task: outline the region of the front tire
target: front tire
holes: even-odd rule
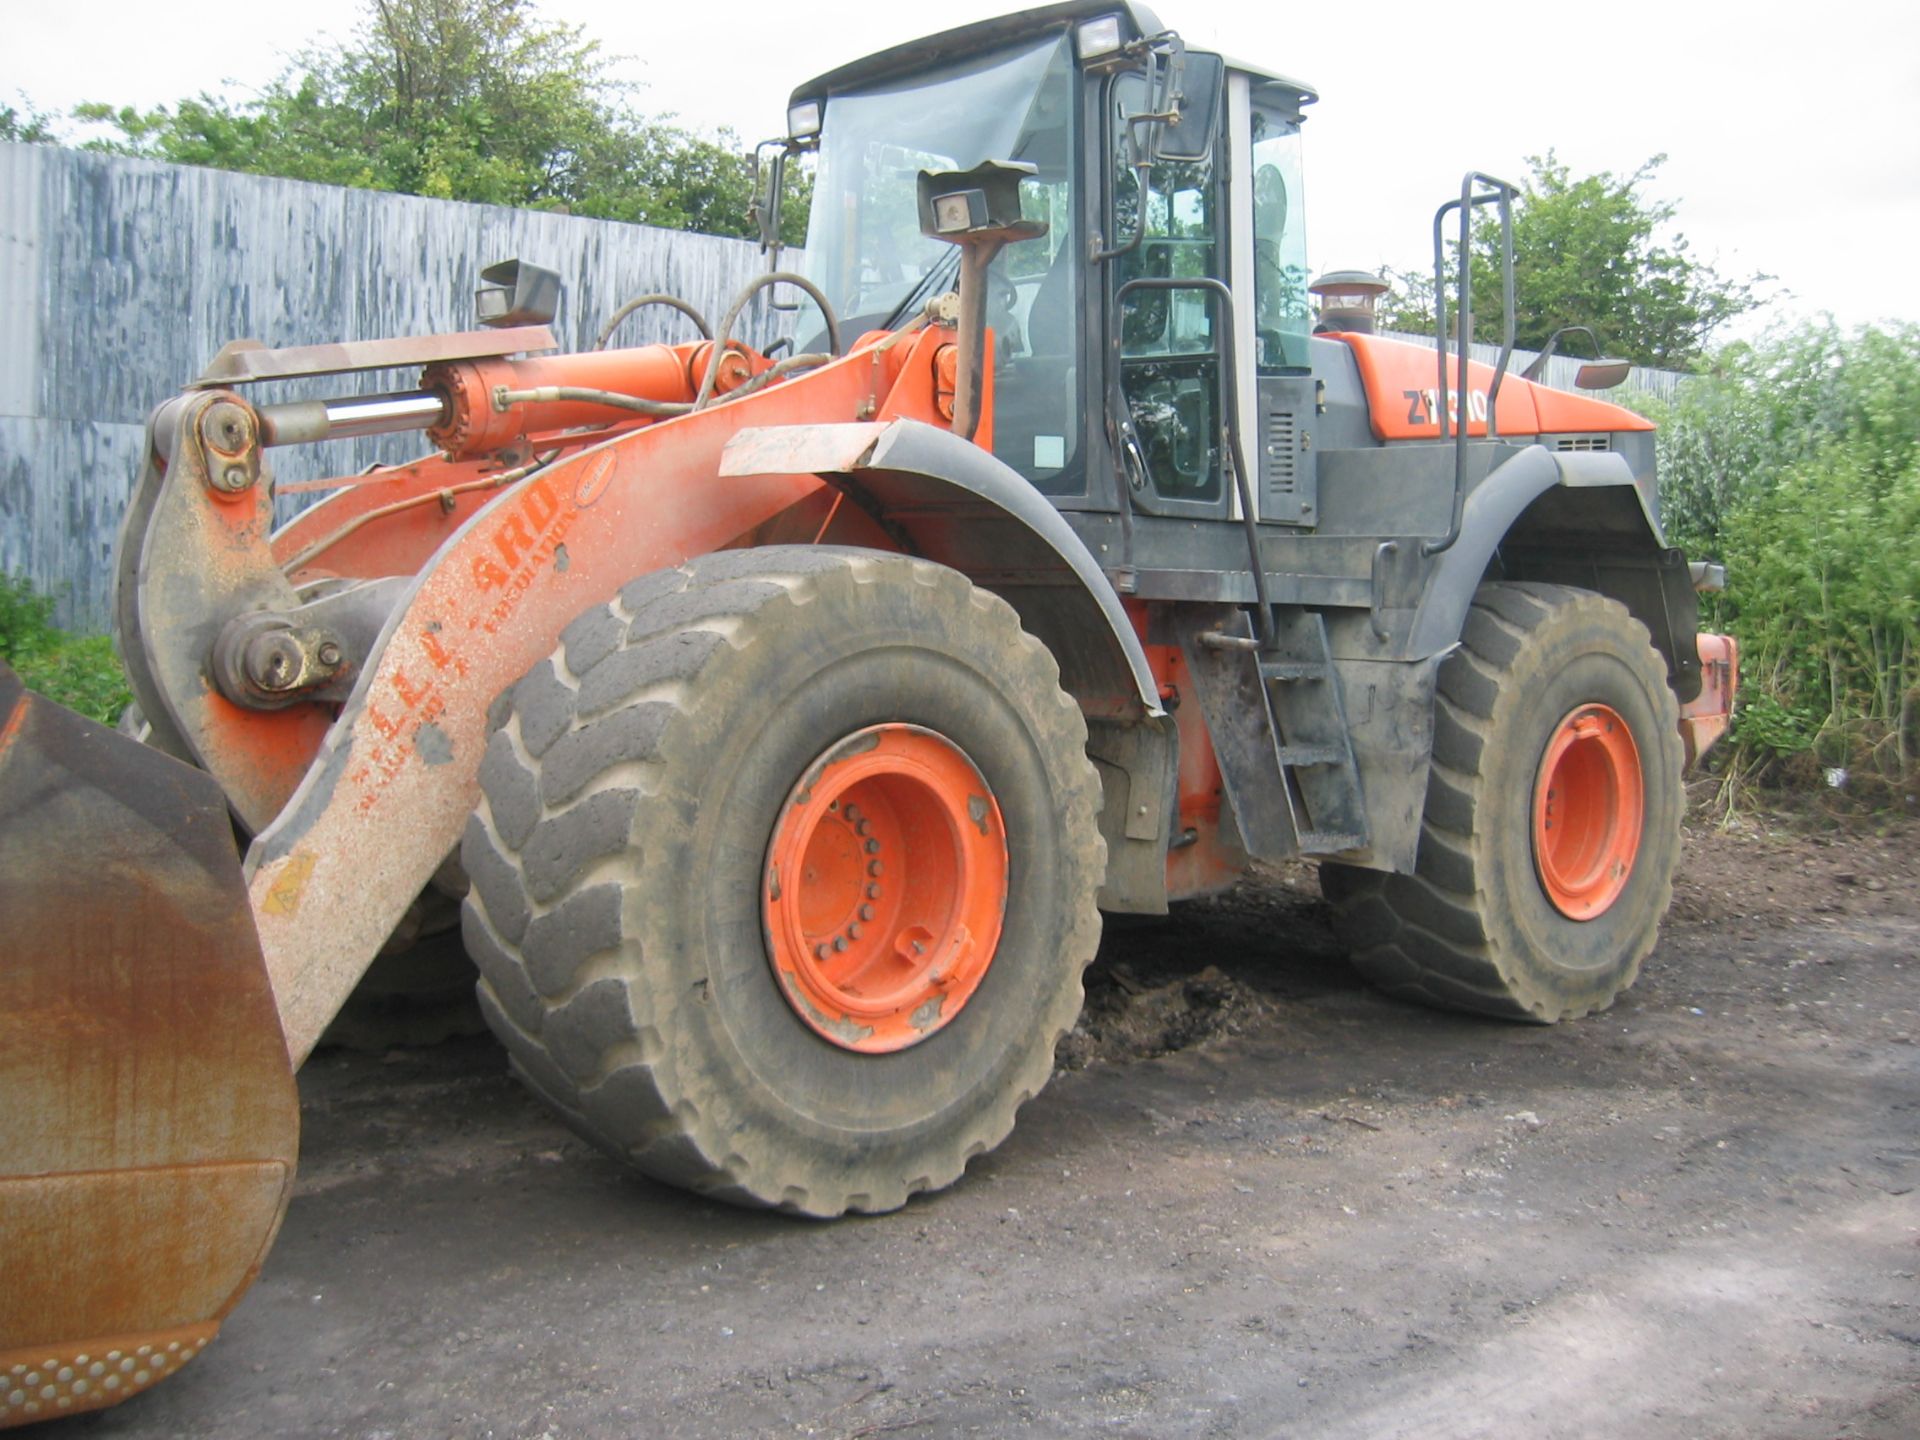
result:
[[[1016,1109],[1043,1086],[1081,1004],[1081,973],[1097,947],[1104,846],[1096,827],[1100,795],[1077,705],[1060,689],[1056,664],[1005,604],[944,567],[880,552],[775,546],[713,555],[641,579],[570,626],[560,649],[504,696],[462,856],[474,883],[465,912],[466,941],[481,971],[480,1002],[522,1077],[586,1136],[652,1176],[727,1200],[821,1216],[898,1208],[915,1191],[944,1187],[1010,1131]],[[864,974],[893,1001],[860,1010]],[[887,867],[869,901],[865,867],[877,859]],[[818,888],[794,905],[803,861]]]
[[[1322,888],[1333,906],[1335,928],[1364,976],[1390,994],[1443,1007],[1549,1023],[1605,1009],[1634,981],[1671,901],[1684,800],[1677,704],[1647,630],[1618,603],[1582,589],[1535,583],[1491,583],[1477,592],[1459,647],[1441,666],[1436,702],[1433,760],[1415,874],[1391,875],[1330,863],[1321,866]]]

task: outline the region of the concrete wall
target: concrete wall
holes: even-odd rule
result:
[[[585,348],[613,308],[637,293],[660,290],[689,299],[715,322],[765,262],[751,243],[543,213],[424,199],[0,142],[0,570],[26,574],[42,588],[62,591],[61,624],[97,630],[107,624],[112,550],[122,509],[140,463],[147,411],[196,376],[224,342],[246,336],[275,347],[475,328],[472,298],[483,265],[515,256],[557,270],[566,284],[555,328],[565,348]],[[402,461],[424,448],[417,435],[274,451],[273,470],[287,480],[351,473],[377,461]],[[395,373],[274,387],[273,399],[406,387],[412,377]],[[627,320],[620,343],[691,337],[689,323],[666,309],[650,308]],[[742,328],[758,339],[764,315],[755,312]]]

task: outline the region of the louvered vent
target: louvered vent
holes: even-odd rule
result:
[[[1553,443],[1556,451],[1603,452],[1610,450],[1610,438],[1605,434],[1561,436]]]
[[[1299,452],[1294,413],[1276,409],[1267,411],[1265,418],[1266,430],[1263,440],[1262,470],[1265,482],[1265,494],[1270,513],[1279,513],[1272,508],[1282,502],[1294,500],[1297,492],[1297,459]]]

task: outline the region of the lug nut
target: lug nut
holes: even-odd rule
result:
[[[882,863],[877,859],[869,862],[867,872],[870,877],[879,878],[882,874]]]
[[[849,925],[846,933],[849,940],[856,940],[860,939],[863,932],[863,927],[857,922]]]
[[[832,943],[833,950],[837,953],[841,953],[845,951],[848,943],[845,936],[837,936]]]
[[[881,887],[877,884],[869,884],[866,888],[866,892],[869,899],[876,899],[880,898],[881,892]],[[864,918],[871,918],[870,915]]]
[[[864,904],[859,907],[859,918],[863,921],[871,921],[875,913],[874,907],[869,904]],[[869,887],[869,892],[876,891],[878,887]]]

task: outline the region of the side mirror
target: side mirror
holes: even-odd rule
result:
[[[1168,117],[1155,125],[1152,152],[1156,160],[1176,163],[1203,164],[1210,158],[1222,89],[1224,62],[1219,54],[1181,51],[1171,60],[1165,82],[1165,100],[1157,107]]]
[[[1602,390],[1616,387],[1627,379],[1633,364],[1628,360],[1602,357],[1582,364],[1576,375],[1575,384],[1581,389]],[[1556,352],[1563,337],[1574,333],[1583,334],[1598,356],[1602,353],[1597,337],[1591,328],[1584,326],[1565,326],[1553,332],[1538,355],[1522,372],[1520,378],[1530,382],[1537,382],[1544,376],[1548,362]]]
[[[784,169],[790,145],[786,139],[771,139],[760,143],[754,150],[754,171],[755,193],[749,206],[748,219],[754,224],[762,253],[780,249],[780,216],[784,187]],[[770,149],[774,151],[771,160],[763,163],[762,153]]]
[[[1613,388],[1621,384],[1628,378],[1632,365],[1630,361],[1615,359],[1604,359],[1582,364],[1576,375],[1575,383],[1579,388],[1589,390],[1603,390]]]
[[[484,327],[498,328],[551,323],[556,313],[561,291],[561,280],[556,272],[517,260],[509,260],[486,267],[481,272],[482,285],[475,296],[477,318]]]

